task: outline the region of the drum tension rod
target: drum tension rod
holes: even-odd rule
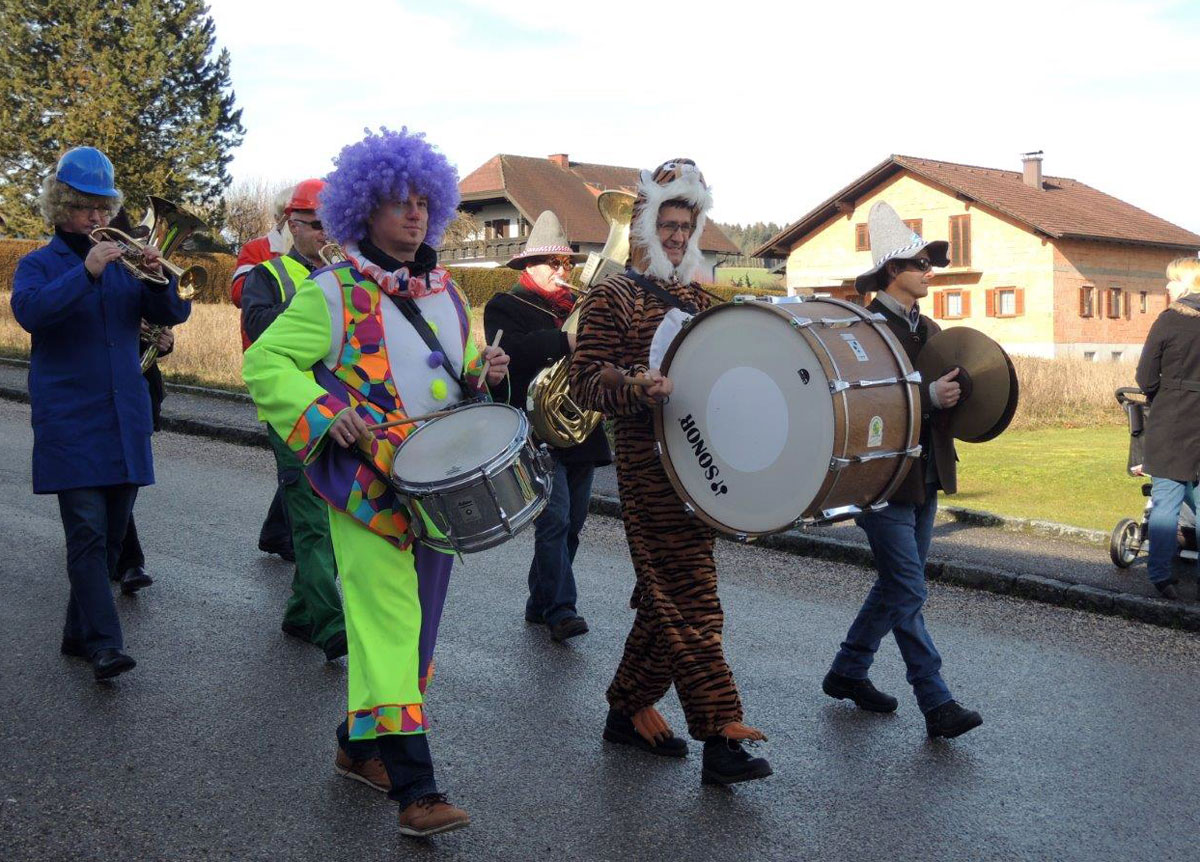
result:
[[[830,461],[830,470],[842,470],[854,464],[899,457],[911,458],[918,457],[922,448],[918,445],[905,450],[890,451],[852,456],[847,458],[833,457]]]
[[[921,376],[919,372],[913,371],[903,377],[896,377],[873,380],[862,380],[854,381],[836,380],[830,381],[829,386],[832,395],[852,388],[867,388],[894,385],[901,383],[910,384],[920,384]]]

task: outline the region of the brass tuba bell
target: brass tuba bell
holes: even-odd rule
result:
[[[537,373],[529,383],[526,407],[531,427],[540,439],[557,449],[582,444],[604,418],[600,412],[583,409],[571,399],[568,389],[568,371],[570,360],[569,355]],[[630,226],[635,195],[619,190],[606,190],[597,198],[597,206],[609,226],[609,233],[601,253],[590,252],[582,276],[583,292],[610,274],[622,271],[628,254]],[[577,332],[579,313],[578,305],[563,323],[563,332]]]

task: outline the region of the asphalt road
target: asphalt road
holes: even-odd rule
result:
[[[1195,717],[1200,713],[1200,639],[1186,633],[934,584],[926,613],[957,697],[984,714],[985,726],[953,742],[928,742],[893,643],[885,643],[872,678],[902,700],[894,716],[867,715],[821,695],[819,681],[872,576],[863,569],[726,543],[718,545],[727,621],[726,646],[747,706],[747,718],[771,737],[760,750],[776,768],[772,778],[726,791],[700,786],[698,744],[686,760],[666,762],[601,742],[605,689],[633,615],[625,606],[633,575],[618,522],[591,518],[576,565],[590,634],[562,646],[522,622],[524,574],[532,545],[529,534],[455,568],[431,692],[432,742],[442,787],[473,815],[471,828],[422,846],[396,832],[395,808],[377,793],[333,774],[333,730],[344,704],[345,666],[280,634],[278,627],[290,573],[286,563],[258,554],[253,542],[272,490],[273,466],[266,451],[168,433],[155,439],[160,484],[142,493],[136,511],[155,585],[135,598],[118,598],[129,650],[140,665],[111,685],[96,685],[86,664],[57,654],[66,591],[63,544],[55,500],[30,493],[28,407],[0,402],[0,573],[0,842],[0,860],[383,859],[901,859],[1196,859],[1196,809],[1200,778]],[[683,720],[672,694],[663,711],[678,730]]]

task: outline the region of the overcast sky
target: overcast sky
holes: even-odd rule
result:
[[[286,181],[328,173],[338,149],[379,125],[424,131],[465,176],[497,152],[540,157],[565,151],[575,161],[648,168],[677,155],[695,159],[715,192],[714,219],[727,222],[792,221],[892,153],[1018,170],[1020,152],[1043,149],[1047,175],[1074,178],[1200,233],[1200,2],[1017,0],[997,2],[830,2],[811,9],[782,0],[729,0],[721,4],[620,0],[592,3],[504,0],[293,0],[286,4],[209,0],[220,44],[231,52],[233,83],[247,133],[231,167],[234,178]]]

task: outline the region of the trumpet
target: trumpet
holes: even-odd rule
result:
[[[328,242],[319,249],[318,254],[323,263],[327,266],[331,266],[347,259],[340,245],[335,242]]]

